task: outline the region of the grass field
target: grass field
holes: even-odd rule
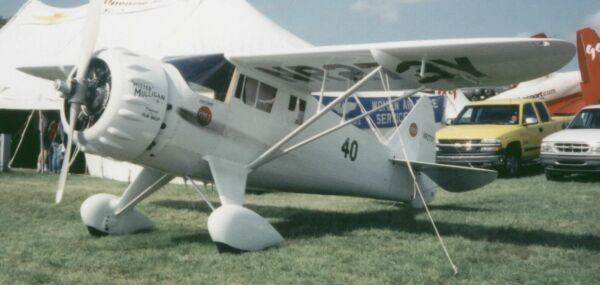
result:
[[[101,192],[120,194],[126,184],[80,176],[71,176],[62,205],[53,205],[56,176],[17,171],[0,175],[0,284],[237,284],[600,284],[600,179],[581,179],[561,183],[549,182],[535,171],[526,177],[518,179],[500,179],[482,190],[461,194],[451,194],[440,191],[431,207],[432,214],[461,273],[453,275],[424,212],[407,209],[402,205],[368,199],[290,194],[247,195],[247,206],[267,218],[286,239],[284,246],[262,252],[241,254],[219,254],[210,240],[206,227],[209,208],[199,201],[193,190],[180,186],[167,186],[139,206],[156,223],[156,229],[142,234],[96,238],[90,236],[80,222],[79,207],[86,197]],[[217,196],[211,192],[211,201],[218,202]]]

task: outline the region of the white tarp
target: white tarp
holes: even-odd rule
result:
[[[125,162],[117,161],[107,158],[89,154],[85,154],[86,161],[88,168],[89,175],[95,177],[106,178],[122,182],[132,182],[142,170],[142,167],[137,165]],[[171,181],[171,183],[180,184],[186,184],[186,181],[182,178],[178,177]],[[200,184],[206,184],[205,182],[197,181]]]
[[[88,169],[90,175],[96,177],[107,178],[123,182],[130,182],[139,174],[142,169],[141,167],[136,165],[125,162],[121,162],[99,156],[86,154],[85,156]]]

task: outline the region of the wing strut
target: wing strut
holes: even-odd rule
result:
[[[412,178],[413,179],[415,188],[418,195],[421,200],[437,237],[444,252],[446,257],[450,264],[456,276],[458,273],[458,267],[454,263],[446,247],[444,240],[439,232],[434,220],[428,208],[427,202],[426,202],[421,189],[414,170],[411,161],[407,159],[406,162],[407,167]],[[404,142],[402,138],[403,137],[399,137],[400,145],[405,158],[408,158],[408,154],[407,154]]]
[[[321,89],[319,98],[319,102],[317,108],[317,112],[320,112],[323,102],[323,98],[324,96],[325,90],[328,74],[328,70],[324,69],[323,68],[323,72],[324,74]]]
[[[215,211],[216,208],[213,205],[209,200],[207,197],[200,188],[194,181],[190,176],[185,176],[186,179],[191,182],[191,183],[193,187],[196,191],[202,200],[208,205],[211,210],[211,211]]]
[[[145,189],[141,188],[137,190],[133,182],[127,189],[135,189],[140,193],[136,196],[132,199],[128,201],[124,199],[122,200],[123,202],[127,201],[126,205],[119,205],[120,207],[115,211],[115,216],[120,216],[124,212],[128,210],[133,208],[134,206],[153,192],[157,190],[161,187],[168,183],[174,177],[164,174],[159,178],[153,182],[154,183],[149,184],[150,181],[144,181],[149,185]],[[138,191],[144,189],[140,192]]]
[[[276,157],[274,154],[284,144],[288,142],[314,123],[320,118],[340,103],[349,97],[372,78],[378,74],[383,67],[379,66],[351,87],[341,96],[337,98],[332,102],[314,115],[302,125],[272,146],[255,160],[247,165],[249,170],[253,170],[262,165],[270,161]]]

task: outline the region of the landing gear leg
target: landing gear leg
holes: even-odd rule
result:
[[[213,177],[215,181],[222,205],[210,214],[208,221],[208,228],[210,236],[217,246],[220,252],[224,252],[257,251],[281,244],[284,241],[282,237],[265,219],[254,212],[242,206],[244,199],[248,171],[245,165],[240,164],[214,157],[207,157],[205,158],[209,163]]]
[[[134,233],[151,229],[153,224],[142,212],[135,208],[137,204],[173,179],[174,177],[149,168],[144,168],[134,181],[128,187],[120,198],[116,196],[108,194],[100,194],[89,197],[82,205],[80,211],[81,217],[84,224],[93,236],[118,235]]]

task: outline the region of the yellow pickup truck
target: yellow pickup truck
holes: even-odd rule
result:
[[[448,126],[436,132],[436,141],[437,145],[436,158],[438,163],[494,168],[500,171],[503,175],[511,177],[518,176],[522,162],[539,160],[541,142],[544,137],[562,129],[568,124],[570,117],[551,118],[544,101],[531,99],[481,101],[466,105],[454,120],[447,122]]]

